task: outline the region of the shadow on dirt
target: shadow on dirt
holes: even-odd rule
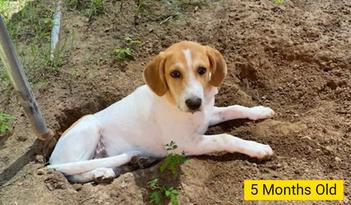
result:
[[[10,180],[13,177],[17,174],[17,172],[21,170],[25,165],[34,160],[35,151],[38,143],[38,140],[36,140],[34,144],[28,149],[28,151],[21,156],[13,163],[9,166],[2,172],[0,174],[0,187]]]

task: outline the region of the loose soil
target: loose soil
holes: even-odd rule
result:
[[[78,10],[65,9],[63,18],[61,42],[71,46],[70,53],[64,59],[61,68],[39,73],[32,79],[33,89],[48,124],[57,133],[57,137],[82,115],[98,111],[127,95],[143,83],[142,76],[143,67],[153,56],[173,43],[183,40],[193,40],[215,47],[223,53],[228,65],[228,74],[217,97],[216,104],[220,106],[239,104],[250,106],[263,105],[273,108],[277,114],[273,119],[256,122],[243,120],[227,122],[209,129],[209,133],[229,133],[243,138],[270,144],[277,155],[271,160],[260,162],[239,154],[228,154],[190,158],[181,168],[181,172],[177,178],[169,182],[180,189],[179,200],[181,204],[351,204],[351,159],[351,80],[351,2],[347,0],[288,0],[279,5],[267,0],[169,1],[148,1],[138,10],[134,1],[110,1],[105,2],[105,13],[89,19]],[[14,115],[16,119],[10,133],[2,137],[0,143],[0,204],[148,204],[147,182],[154,177],[162,177],[158,171],[158,165],[126,173],[107,184],[70,184],[59,172],[37,171],[45,165],[32,157],[35,136],[15,96],[1,93],[1,110]],[[244,179],[345,179],[345,201],[339,202],[243,202],[243,183]],[[118,61],[113,53],[113,49],[127,46],[124,38],[129,37],[142,41],[140,45],[133,45],[133,59]]]

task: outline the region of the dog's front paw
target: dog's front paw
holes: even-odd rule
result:
[[[247,149],[247,155],[249,155],[251,157],[259,159],[268,159],[272,157],[274,153],[272,149],[269,145],[267,145],[252,141],[249,141],[249,143]]]
[[[250,108],[250,112],[248,118],[251,120],[258,120],[265,119],[273,117],[273,116],[275,113],[271,108],[262,106],[257,106]]]
[[[110,181],[117,176],[112,168],[98,168],[93,171],[94,177],[94,181],[98,183],[102,183],[105,182]]]

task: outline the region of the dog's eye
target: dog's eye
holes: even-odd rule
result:
[[[202,67],[199,67],[197,71],[200,75],[204,75],[206,72],[206,68],[201,66]]]
[[[180,71],[176,70],[172,70],[174,71],[171,71],[170,76],[173,78],[180,78],[181,76],[181,75]]]

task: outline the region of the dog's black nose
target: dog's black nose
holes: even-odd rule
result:
[[[185,102],[187,106],[190,110],[195,111],[199,109],[201,105],[202,101],[201,98],[200,98],[194,97],[196,98],[191,98],[186,100]]]

